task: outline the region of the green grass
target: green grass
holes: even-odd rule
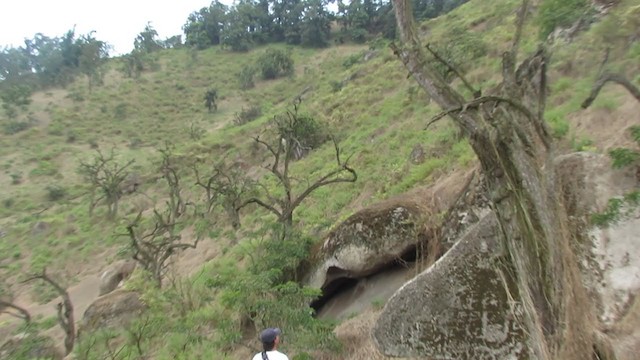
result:
[[[186,49],[166,50],[157,54],[157,69],[143,72],[138,79],[127,78],[117,71],[121,59],[111,59],[105,84],[88,93],[87,82],[80,79],[65,89],[52,89],[44,101],[35,103],[17,119],[25,122],[32,112],[42,120],[26,130],[0,137],[1,186],[0,209],[0,263],[8,262],[12,274],[27,273],[47,267],[51,272],[64,274],[67,262],[94,262],[98,254],[114,255],[126,245],[126,238],[119,235],[127,218],[154,202],[161,207],[166,197],[165,184],[157,179],[157,149],[169,141],[176,145],[176,151],[188,159],[198,158],[211,164],[222,159],[243,161],[252,172],[271,161],[264,149],[256,148],[251,138],[261,133],[272,117],[283,112],[299,94],[308,88],[300,111],[314,116],[338,139],[343,159],[350,156],[350,164],[358,173],[358,182],[318,189],[294,213],[296,223],[319,242],[324,234],[359,208],[433,182],[446,172],[474,164],[475,156],[467,141],[460,138],[457,130],[446,118],[424,131],[427,121],[441,111],[414,82],[386,45],[377,48],[379,55],[365,63],[363,56],[368,46],[346,45],[319,50],[292,48],[296,71],[292,77],[267,81],[256,78],[255,88],[241,91],[235,74],[253,62],[267,49],[263,46],[239,55],[216,48],[193,52]],[[569,119],[577,113],[596,76],[601,54],[607,45],[612,45],[611,69],[637,71],[640,45],[624,46],[624,32],[608,32],[612,25],[607,17],[572,42],[554,47],[549,70],[549,96],[545,117],[555,138],[569,140],[574,150],[591,150],[594,146],[588,138],[575,136]],[[518,0],[470,1],[455,11],[420,25],[433,43],[447,40],[451,28],[461,28],[478,34],[487,45],[486,54],[465,67],[470,80],[485,92],[499,84],[500,56],[510,45]],[[140,187],[145,195],[123,197],[117,222],[106,221],[104,207],[98,207],[93,218],[89,218],[84,182],[77,172],[79,161],[93,155],[96,147],[106,152],[113,148],[121,160],[137,160],[131,169],[146,180]],[[209,217],[213,224],[189,217],[181,227],[195,223],[200,233],[208,235],[207,241],[219,241],[225,256],[233,256],[249,233],[275,217],[260,208],[252,207],[242,211],[242,230],[231,230],[225,215],[218,211]],[[291,166],[296,194],[336,165],[333,146],[328,142]],[[262,116],[239,127],[233,124],[234,114],[250,104],[260,104]],[[524,52],[533,52],[538,46],[537,26],[534,21],[527,22],[521,47]],[[592,107],[597,110],[615,111],[621,101],[605,89]],[[197,202],[200,195],[188,166],[182,169],[185,197]],[[206,90],[213,87],[220,93],[219,110],[208,114],[203,99]],[[62,185],[68,194],[54,201],[47,197],[47,186]],[[415,145],[423,146],[426,159],[420,164],[412,164],[409,157]],[[191,139],[188,129],[193,122],[205,130],[200,139]],[[50,225],[45,233],[34,233],[33,227],[40,221]],[[630,3],[626,1],[612,12],[623,18]],[[50,294],[40,287],[34,287],[38,300],[45,301]],[[174,352],[170,346],[158,351],[168,357]],[[261,178],[277,194],[273,180]],[[19,175],[19,183],[13,184],[13,174]],[[2,125],[8,120],[0,114]],[[62,99],[49,104],[54,97]]]

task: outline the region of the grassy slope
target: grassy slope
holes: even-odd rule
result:
[[[263,155],[254,157],[250,137],[257,134],[272,116],[284,110],[303,89],[312,86],[301,108],[327,124],[340,141],[345,154],[353,154],[351,162],[360,175],[357,183],[321,189],[308,199],[295,215],[305,229],[321,233],[362,206],[430,182],[451,169],[472,164],[474,156],[465,141],[459,140],[449,121],[442,121],[428,131],[421,131],[427,120],[439,111],[406,76],[406,72],[386,47],[376,49],[378,56],[347,68],[343,64],[351,55],[367,52],[365,46],[341,46],[320,50],[293,48],[297,71],[293,78],[258,82],[255,88],[245,92],[240,90],[233,75],[244,65],[253,62],[265,49],[259,48],[245,54],[234,54],[215,48],[195,53],[185,49],[157,52],[157,69],[145,72],[138,80],[124,78],[115,69],[121,66],[118,59],[111,60],[105,84],[89,93],[86,82],[80,79],[65,89],[55,89],[37,95],[25,117],[30,116],[39,121],[32,129],[13,135],[0,135],[0,230],[6,233],[0,240],[0,263],[9,265],[16,281],[20,273],[47,266],[70,277],[102,265],[94,260],[94,256],[113,255],[127,240],[116,236],[115,225],[101,219],[102,209],[94,219],[87,217],[87,206],[76,170],[79,160],[91,154],[91,143],[106,151],[113,147],[122,159],[137,159],[133,169],[144,177],[152,177],[158,148],[166,141],[176,144],[182,154],[215,160],[225,156],[257,164]],[[576,138],[568,121],[588,92],[599,63],[612,20],[605,18],[571,44],[555,47],[551,70],[551,94],[547,117],[555,133],[569,144]],[[457,26],[481,33],[488,46],[487,56],[476,60],[468,69],[469,79],[482,88],[494,86],[498,80],[500,55],[509,45],[517,0],[470,1],[450,14],[422,24],[421,29],[434,43],[446,36],[449,28]],[[639,73],[640,48],[637,42],[630,48],[626,47],[619,36],[606,42],[613,46],[610,66],[631,73]],[[326,145],[298,163],[293,171],[300,178],[319,174],[333,165],[333,148]],[[260,103],[264,113],[260,119],[240,127],[232,126],[233,114],[251,103]],[[209,115],[203,105],[202,95],[210,87],[217,88],[222,97],[218,112]],[[607,89],[593,107],[614,113],[622,95]],[[151,200],[133,197],[124,199],[120,215],[128,215],[151,205]],[[522,48],[525,53],[534,50],[537,43],[535,23],[529,22]],[[68,190],[67,201],[48,201],[46,186],[61,185]],[[143,191],[158,203],[165,193],[159,182],[144,183]],[[410,164],[409,155],[416,144],[423,146],[428,156],[421,165]],[[192,122],[208,130],[206,136],[197,142],[189,138],[188,129]],[[269,215],[261,211],[247,212],[243,222],[249,226]],[[628,0],[616,10],[621,16],[638,1]],[[335,93],[332,83],[351,77],[356,77]],[[40,231],[33,230],[37,222],[50,223],[50,228]],[[21,174],[22,182],[13,186],[11,174]],[[242,238],[242,233],[235,234],[227,226],[224,235]],[[206,241],[224,241],[214,238]]]

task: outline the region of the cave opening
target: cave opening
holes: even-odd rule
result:
[[[326,285],[322,287],[322,295],[312,302],[310,306],[315,310],[315,314],[319,314],[323,307],[329,303],[334,298],[346,292],[352,291],[362,280],[370,278],[382,273],[402,268],[412,267],[421,256],[417,246],[411,246],[398,257],[369,271],[365,274],[358,276],[347,270],[332,266],[327,269],[326,280]]]

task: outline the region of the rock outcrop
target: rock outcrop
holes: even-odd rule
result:
[[[83,316],[79,329],[79,333],[91,332],[103,328],[113,328],[126,326],[130,321],[140,315],[147,308],[140,298],[140,295],[136,292],[119,289],[97,299],[88,307]]]
[[[523,331],[513,315],[509,298],[515,294],[507,294],[500,271],[500,259],[503,254],[499,244],[497,218],[491,213],[483,218],[463,236],[447,253],[428,269],[404,285],[387,303],[373,330],[374,339],[384,354],[391,356],[417,356],[438,359],[523,359],[528,357],[526,341]]]
[[[122,285],[123,281],[127,279],[133,272],[136,266],[136,262],[133,260],[119,260],[110,265],[108,269],[104,271],[100,278],[99,296],[107,294],[113,291]]]
[[[320,249],[316,251],[311,261],[310,270],[305,273],[305,281],[308,285],[326,290],[338,279],[359,279],[373,274],[398,261],[402,262],[404,256],[415,256],[416,247],[425,245],[429,240],[425,230],[435,223],[439,213],[448,211],[473,176],[473,170],[465,173],[458,173],[444,179],[440,184],[417,193],[391,199],[358,212],[339,225],[330,233]]]
[[[517,293],[509,286],[505,287],[508,277],[502,276],[505,266],[498,261],[502,256],[496,217],[491,213],[475,224],[468,225],[465,234],[455,236],[454,245],[436,263],[399,289],[387,303],[373,331],[374,339],[383,353],[393,356],[417,356],[438,359],[520,359],[529,358],[527,338],[516,319],[521,319]],[[590,220],[591,214],[604,211],[609,200],[640,189],[634,169],[612,170],[610,160],[606,156],[588,153],[576,153],[559,157],[556,161],[560,198],[569,216],[569,228],[577,239],[574,244],[583,275],[583,279],[598,310],[601,331],[606,334],[618,359],[630,360],[635,359],[640,348],[640,277],[640,210],[634,208],[618,221],[603,229],[592,226]],[[448,245],[453,237],[443,232],[443,245]],[[465,209],[453,206],[453,213],[465,214]],[[487,209],[481,206],[474,214],[481,214]]]
[[[606,209],[610,199],[619,198],[631,192],[640,190],[640,186],[634,167],[612,170],[610,159],[604,155],[582,152],[559,157],[556,162],[562,184],[562,191],[565,205],[571,217],[572,227],[582,235],[581,241],[577,244],[584,280],[598,311],[599,320],[604,331],[610,335],[613,347],[619,360],[636,359],[640,346],[640,304],[637,299],[640,292],[640,211],[636,209],[612,224],[603,228],[589,226],[589,217]]]

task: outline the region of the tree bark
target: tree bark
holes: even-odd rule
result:
[[[31,321],[31,316],[29,312],[25,309],[8,301],[0,300],[0,313],[4,312],[15,317],[17,317],[23,319],[26,323],[30,323]],[[19,312],[19,316],[18,314],[11,313],[6,310],[7,308],[11,308]]]
[[[572,235],[567,228],[565,209],[558,202],[553,164],[554,155],[551,138],[542,118],[545,103],[546,57],[542,50],[527,59],[516,69],[516,54],[525,11],[520,11],[516,38],[511,50],[503,54],[503,83],[488,93],[493,95],[468,101],[446,82],[427,60],[415,28],[409,0],[393,0],[402,44],[392,48],[416,81],[443,109],[468,139],[479,160],[488,180],[489,194],[500,223],[503,244],[507,254],[502,270],[510,277],[516,288],[506,290],[518,293],[513,298],[520,298],[524,314],[523,325],[531,339],[532,356],[538,359],[590,359],[592,352],[591,324],[593,317],[592,308],[585,294],[575,258],[570,246]],[[524,0],[523,9],[529,4]]]
[[[40,274],[36,275],[24,281],[27,282],[37,279],[41,279],[51,285],[62,298],[62,302],[57,304],[56,308],[57,310],[58,323],[65,333],[65,337],[64,341],[65,347],[65,356],[70,354],[72,352],[75,342],[76,335],[75,326],[75,321],[73,312],[74,310],[72,302],[67,290],[60,285],[47,274],[46,275],[46,269]]]

